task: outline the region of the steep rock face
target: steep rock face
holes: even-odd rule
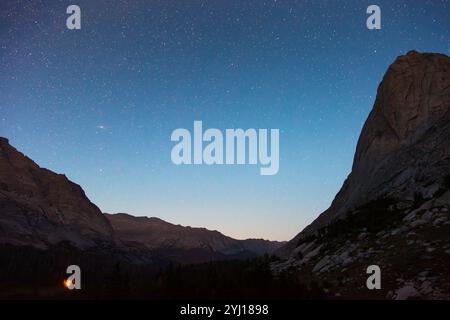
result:
[[[443,298],[450,293],[449,271],[447,267],[450,262],[450,138],[450,59],[447,55],[412,52],[397,58],[387,71],[378,89],[375,104],[363,128],[358,142],[351,172],[329,208],[285,246],[276,251],[282,261],[272,264],[275,271],[293,268],[298,270],[304,278],[320,279],[328,283],[330,290],[343,297],[405,298],[403,288],[413,288],[422,298]],[[380,265],[383,275],[383,290],[369,292],[365,285],[366,276],[365,269],[372,264]]]
[[[272,252],[283,244],[282,242],[269,241],[257,239],[237,240],[226,236],[217,231],[213,231],[202,228],[195,228],[176,225],[166,222],[158,218],[136,217],[122,213],[117,214],[106,214],[113,227],[117,236],[124,244],[131,245],[141,245],[152,250],[176,250],[181,253],[185,250],[200,250],[227,255],[238,255],[244,253],[258,255]]]
[[[360,206],[381,198],[393,198],[412,203],[416,197],[431,198],[443,183],[445,178],[450,172],[450,59],[446,55],[425,53],[421,54],[411,50],[407,55],[399,57],[388,69],[378,89],[377,96],[373,109],[365,123],[358,142],[351,172],[329,209],[322,213],[303,233],[314,231]]]
[[[31,245],[45,249],[50,244],[56,244],[62,241],[68,241],[79,247],[88,247],[97,245],[101,242],[113,242],[113,231],[108,221],[97,207],[91,203],[80,186],[68,180],[66,176],[54,173],[46,169],[40,167],[9,144],[8,140],[0,137],[0,243],[6,243],[18,245]]]

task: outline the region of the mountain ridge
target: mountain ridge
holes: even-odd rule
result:
[[[71,181],[63,174],[57,174],[46,168],[42,168],[31,159],[11,146],[7,138],[0,137],[0,212],[0,244],[29,245],[42,249],[64,242],[68,242],[81,249],[86,249],[99,246],[116,247],[121,250],[127,250],[126,239],[121,239],[121,229],[120,224],[112,224],[112,216],[104,213],[93,203],[89,200],[81,186]],[[139,223],[151,221],[152,226],[151,231],[158,236],[167,240],[164,230],[171,232],[172,241],[176,241],[180,244],[170,249],[177,249],[177,261],[181,262],[189,255],[182,250],[187,250],[208,248],[221,254],[214,255],[214,259],[224,259],[247,250],[247,255],[252,256],[270,253],[282,243],[265,240],[255,240],[250,243],[246,240],[238,240],[228,237],[217,231],[211,231],[204,228],[196,228],[177,226],[155,217],[149,218],[127,215],[128,228],[133,221],[135,230],[130,233],[139,231]],[[203,242],[196,245],[184,245],[177,239],[180,235],[189,235],[195,233],[197,238],[203,238]],[[158,251],[158,255],[164,256],[163,247],[158,247],[158,243],[162,245],[163,241],[154,241],[154,245],[149,247],[147,243],[138,243],[140,247]],[[222,247],[216,248],[212,242],[226,239]],[[208,260],[208,251],[203,250],[199,261]],[[191,238],[185,236],[185,241]]]
[[[138,243],[150,249],[170,248],[173,249],[205,249],[227,255],[233,255],[241,253],[245,251],[253,252],[259,255],[267,253],[270,254],[281,246],[284,242],[271,241],[262,239],[252,239],[238,240],[225,235],[216,230],[210,230],[205,228],[176,225],[155,217],[137,217],[124,213],[119,213],[115,214],[105,214],[112,225],[118,237],[125,243]]]

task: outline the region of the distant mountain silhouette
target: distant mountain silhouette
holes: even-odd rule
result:
[[[129,248],[135,255],[138,248],[145,256],[153,255],[181,263],[189,263],[236,258],[246,258],[271,253],[283,243],[256,239],[250,240],[235,240],[218,232],[200,228],[192,228],[173,225],[157,218],[134,217],[127,214],[105,215],[88,199],[80,186],[68,180],[66,176],[41,168],[30,159],[11,146],[6,138],[0,138],[0,244],[9,244],[17,246],[29,245],[40,249],[44,249],[64,242],[79,249],[85,249],[102,247],[115,248],[126,254]]]
[[[122,213],[117,214],[106,214],[106,216],[111,223],[116,235],[124,245],[134,247],[140,247],[161,252],[165,252],[165,256],[169,256],[172,259],[181,263],[188,261],[192,262],[195,255],[198,258],[202,256],[206,258],[211,257],[248,257],[266,254],[270,254],[277,249],[284,243],[259,239],[237,240],[226,236],[217,231],[213,231],[202,228],[195,228],[176,225],[166,222],[158,218],[136,217]]]
[[[399,57],[389,68],[378,89],[375,104],[362,130],[358,143],[351,172],[329,208],[292,240],[277,252],[284,260],[272,266],[275,271],[294,268],[305,278],[320,278],[339,296],[396,298],[401,299],[412,297],[438,298],[447,297],[450,292],[450,213],[450,58],[444,54],[420,53],[411,50],[407,55]],[[365,287],[366,269],[370,265],[379,265],[383,273],[382,289],[371,292]]]

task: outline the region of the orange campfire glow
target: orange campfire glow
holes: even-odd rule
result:
[[[66,288],[70,288],[69,287],[72,283],[69,279],[65,279],[63,283]]]

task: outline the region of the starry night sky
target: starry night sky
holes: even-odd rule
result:
[[[450,5],[448,1],[360,1],[291,1],[235,0],[205,1],[179,0],[149,1],[76,0],[66,1],[16,1],[2,0],[0,4],[0,135],[10,139],[10,143],[44,167],[66,175],[84,188],[89,198],[105,212],[125,212],[135,215],[156,216],[173,223],[215,229],[236,238],[259,237],[281,240],[289,240],[328,206],[350,171],[355,148],[361,128],[374,102],[377,87],[389,65],[398,56],[411,50],[450,53]],[[170,159],[172,131],[177,128],[192,128],[194,120],[202,120],[204,128],[280,128],[280,172],[274,176],[259,176],[259,166],[174,166]],[[82,14],[82,29],[74,32],[66,28],[66,7],[71,4],[80,5]],[[382,30],[371,31],[366,28],[366,8],[372,4],[380,5],[382,13]]]

